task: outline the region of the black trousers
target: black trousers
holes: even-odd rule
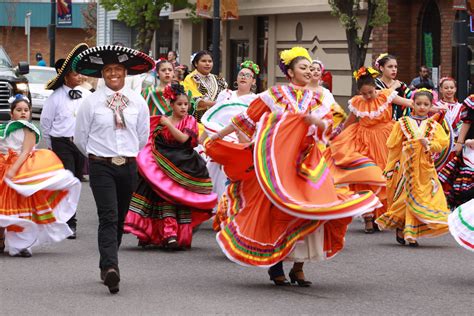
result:
[[[51,143],[53,152],[59,157],[63,164],[65,168],[73,173],[75,177],[80,179],[83,175],[82,173],[85,161],[85,158],[73,142],[70,137],[51,137]],[[76,213],[67,223],[71,228],[75,229],[77,224]]]
[[[129,206],[134,189],[135,191],[137,180],[137,169],[136,162],[132,162],[119,166],[114,165],[109,162],[89,159],[90,169],[90,184],[96,204],[99,219],[98,236],[98,244],[100,255],[100,262],[99,266],[101,269],[118,268],[118,251],[122,239],[124,222]]]

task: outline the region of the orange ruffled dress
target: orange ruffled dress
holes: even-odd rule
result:
[[[388,211],[376,220],[381,229],[393,229],[397,228],[403,230],[405,240],[415,240],[420,237],[437,236],[448,232],[448,219],[449,211],[446,200],[432,157],[434,153],[438,153],[449,146],[449,138],[440,124],[431,118],[421,120],[409,117],[402,117],[395,125],[387,143],[389,150],[388,163],[385,172],[387,179]],[[420,141],[421,137],[429,140],[429,150],[427,151]]]
[[[350,185],[350,188],[355,191],[366,190],[371,190],[375,192],[384,206],[376,210],[376,216],[383,214],[386,209],[386,193],[385,189],[386,183],[383,173],[387,162],[388,150],[386,143],[393,127],[391,102],[397,96],[397,92],[387,89],[379,90],[377,98],[367,101],[361,96],[355,96],[349,102],[349,110],[358,118],[358,122],[350,125],[331,142],[327,155],[332,157],[333,171],[336,184],[343,185]]]
[[[293,250],[297,242],[302,242],[305,237],[318,229],[322,231],[321,248],[324,257],[331,257],[343,248],[344,236],[351,217],[371,210],[380,203],[372,192],[351,195],[335,189],[330,171],[322,154],[318,147],[318,142],[325,142],[330,134],[332,125],[330,109],[322,106],[317,96],[311,90],[299,90],[290,86],[277,86],[263,93],[250,105],[246,112],[232,119],[233,126],[255,142],[250,144],[241,144],[231,143],[221,140],[206,142],[206,153],[222,166],[231,183],[227,188],[227,215],[216,238],[220,247],[230,260],[243,265],[269,267],[285,259]],[[305,114],[315,115],[326,123],[325,129],[309,127],[305,121]]]
[[[5,174],[13,163],[17,160],[22,147],[24,136],[24,127],[32,130],[37,136],[36,140],[39,141],[40,132],[34,125],[26,121],[12,121],[6,124],[0,124],[0,227],[6,228],[5,240],[9,250],[10,255],[14,255],[26,248],[60,241],[68,237],[72,232],[66,222],[72,217],[76,210],[81,190],[80,181],[69,171],[64,169],[62,162],[52,151],[43,149],[34,150],[20,168],[15,177],[9,179],[5,178]]]

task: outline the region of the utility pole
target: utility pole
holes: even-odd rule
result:
[[[56,29],[56,0],[51,0],[51,18],[50,23],[48,26],[48,38],[50,41],[50,66],[54,68],[55,60],[55,49]]]
[[[213,66],[212,73],[219,76],[220,64],[220,0],[214,0],[213,6],[214,10],[213,14],[212,41],[212,48]]]

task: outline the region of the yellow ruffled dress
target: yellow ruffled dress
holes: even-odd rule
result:
[[[389,154],[384,174],[387,179],[387,193],[388,211],[375,221],[381,229],[393,229],[397,228],[403,230],[405,240],[415,240],[420,237],[437,236],[448,232],[447,222],[449,211],[444,193],[440,183],[432,157],[434,153],[439,153],[449,145],[449,139],[443,128],[432,118],[425,119],[409,117],[401,117],[394,127],[387,142]],[[422,145],[421,138],[426,138],[429,142],[428,150]]]

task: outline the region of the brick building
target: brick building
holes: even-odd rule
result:
[[[47,33],[47,26],[50,22],[51,7],[50,6],[50,0],[33,0],[29,1],[19,0],[8,0],[0,3],[0,40],[0,44],[4,47],[15,65],[20,61],[27,61],[27,37],[25,34],[25,15],[28,11],[32,11],[31,20],[30,64],[36,65],[35,54],[38,52],[42,53],[44,59],[49,66],[49,41]],[[72,26],[58,26],[56,33],[56,46],[55,55],[56,59],[66,56],[74,46],[81,42],[87,42],[90,37],[90,33],[85,30],[85,24],[82,12],[87,8],[88,4],[86,0],[73,0],[72,7]],[[91,42],[89,41],[88,45],[95,45],[95,41]]]
[[[399,79],[408,83],[416,76],[420,65],[427,65],[432,68],[439,69],[439,76],[455,76],[455,48],[453,48],[453,26],[456,15],[452,0],[389,0],[388,12],[391,18],[391,22],[385,26],[374,30],[373,37],[373,59],[381,53],[388,52],[398,57],[399,73]]]

